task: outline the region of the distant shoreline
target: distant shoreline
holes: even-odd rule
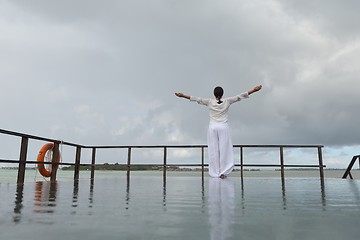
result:
[[[241,173],[239,167],[232,172],[229,177],[233,178],[237,178],[241,176],[245,179],[250,178],[281,178],[281,171],[278,169],[246,169]],[[319,178],[320,174],[319,169],[284,169],[284,174],[286,179],[297,178]],[[189,176],[189,174],[195,176],[201,175],[201,168],[179,168],[177,169],[171,168],[166,169],[168,176]],[[337,179],[341,180],[345,172],[345,169],[324,169],[324,175],[325,179]],[[115,170],[105,169],[107,170],[95,169],[95,176],[101,176],[105,174],[107,176],[117,176],[126,174],[127,170]],[[163,175],[163,168],[151,169],[146,170],[133,168],[129,170],[133,174],[142,174],[147,175],[158,174]],[[5,168],[0,168],[0,171],[4,174],[0,174],[0,179],[9,175],[10,176],[16,177],[18,170],[16,167],[12,168],[9,167]],[[74,173],[73,169],[59,169],[58,174],[59,180],[63,176],[70,176]],[[351,171],[354,181],[360,180],[360,169],[355,169]],[[36,168],[28,168],[27,172],[27,176],[35,176],[39,174]],[[91,171],[88,169],[83,169],[80,171],[82,176],[89,176]],[[207,169],[205,167],[205,177],[208,177]]]
[[[119,165],[121,164],[115,165],[105,164],[103,165],[99,165],[95,166],[95,170],[108,171],[127,171],[128,169],[126,165]],[[135,165],[130,167],[130,171],[163,171],[163,166],[142,165]],[[182,168],[174,166],[170,166],[165,169],[168,171],[202,171],[202,168]],[[317,168],[285,168],[284,171],[315,171],[320,170]],[[243,169],[244,172],[265,171],[281,171],[281,169]],[[345,168],[324,168],[324,171],[345,171]],[[76,169],[73,165],[68,167],[62,167],[61,170],[68,171],[72,171]],[[80,171],[87,171],[91,170],[91,166],[80,166]],[[18,167],[0,167],[1,170],[18,170]],[[36,170],[36,167],[27,167],[26,170]],[[236,168],[235,167],[234,171],[239,173],[240,169]],[[359,171],[360,169],[355,168],[350,171]],[[206,167],[203,171],[207,171]]]

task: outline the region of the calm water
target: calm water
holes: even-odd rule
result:
[[[169,173],[164,180],[161,172],[149,173],[141,173],[133,172],[128,179],[126,173],[112,172],[99,172],[92,183],[85,174],[78,182],[71,181],[72,173],[61,174],[57,183],[51,183],[38,176],[34,178],[29,177],[23,186],[15,185],[16,177],[11,182],[4,175],[4,171],[1,171],[0,186],[0,239],[62,239],[160,239],[285,239],[359,239],[358,224],[360,220],[360,182],[356,180],[345,180],[333,178],[326,179],[323,183],[317,178],[287,178],[284,184],[280,178],[259,177],[245,178],[243,182],[236,176],[223,180],[208,178],[201,179],[201,174],[177,173]]]

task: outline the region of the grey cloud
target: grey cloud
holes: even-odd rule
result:
[[[358,3],[354,1],[204,1],[99,1],[60,1],[52,2],[40,1],[14,1],[2,3],[0,22],[1,38],[1,51],[0,62],[4,67],[0,72],[2,91],[1,110],[6,113],[1,120],[1,128],[58,138],[85,144],[205,144],[208,115],[206,108],[174,97],[174,92],[179,91],[202,97],[212,97],[212,88],[218,85],[224,86],[226,97],[248,90],[259,83],[265,87],[249,99],[232,106],[230,110],[230,122],[235,143],[272,144],[306,144],[313,143],[334,146],[359,145],[357,125],[359,61],[359,30],[354,26],[358,16],[356,12]],[[337,13],[337,18],[331,18]]]
[[[330,0],[301,1],[301,2],[294,0],[280,0],[281,4],[290,15],[294,16],[297,21],[307,21],[313,23],[316,29],[324,34],[341,41],[356,38],[358,37],[358,22],[360,21],[360,17],[357,10],[360,8],[360,2],[356,0],[348,0],[344,1]]]

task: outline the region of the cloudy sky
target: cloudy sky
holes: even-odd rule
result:
[[[92,0],[68,0],[56,1],[34,0],[0,0],[0,53],[1,111],[0,128],[87,145],[108,145],[205,144],[208,119],[208,113],[205,107],[175,97],[173,93],[180,91],[190,95],[212,97],[212,89],[218,85],[225,87],[225,97],[246,91],[259,84],[263,84],[263,90],[247,99],[232,106],[230,110],[230,121],[234,144],[324,144],[324,160],[328,167],[346,167],[352,156],[360,153],[360,106],[359,95],[360,57],[359,0],[309,0],[304,1],[290,0],[123,0],[96,1]],[[1,137],[4,147],[11,141]]]

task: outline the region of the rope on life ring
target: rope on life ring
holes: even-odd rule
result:
[[[54,143],[46,143],[48,144],[43,145],[39,152],[37,159],[38,165],[38,169],[40,173],[43,177],[50,177],[51,175],[52,170],[45,167],[44,161],[46,154],[48,151],[52,151],[53,147],[54,147]],[[58,162],[60,162],[60,154],[59,152]],[[49,165],[51,168],[51,164],[46,164]]]

